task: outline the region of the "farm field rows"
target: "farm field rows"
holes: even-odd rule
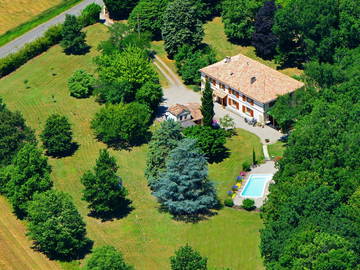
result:
[[[92,47],[91,52],[84,56],[65,56],[59,46],[55,46],[47,52],[32,60],[15,72],[0,81],[0,95],[11,110],[21,110],[28,124],[39,133],[43,127],[46,119],[52,113],[66,114],[73,126],[74,139],[80,146],[73,156],[60,159],[49,159],[53,170],[52,175],[56,188],[67,192],[73,197],[76,205],[86,222],[89,237],[95,241],[95,246],[106,244],[115,245],[124,255],[125,259],[139,270],[146,269],[169,269],[169,258],[179,246],[188,243],[209,258],[209,266],[214,267],[229,267],[233,269],[255,270],[263,268],[259,250],[259,230],[262,226],[259,214],[226,208],[221,210],[214,216],[197,224],[192,224],[174,221],[169,214],[160,212],[156,200],[151,194],[143,174],[146,156],[147,146],[136,147],[128,151],[110,151],[117,159],[120,174],[129,193],[129,197],[133,202],[134,210],[125,218],[108,222],[103,222],[87,216],[88,211],[85,202],[81,200],[82,186],[79,179],[85,171],[92,168],[100,150],[106,146],[96,141],[90,128],[90,121],[95,113],[100,107],[93,98],[85,99],[76,99],[69,96],[66,79],[77,69],[82,68],[92,73],[95,68],[91,58],[97,54],[96,45],[107,37],[107,28],[101,25],[95,25],[88,28],[88,42]],[[260,157],[261,147],[258,137],[240,129],[237,135],[228,141],[227,146],[231,151],[231,156],[221,163],[210,166],[210,178],[215,181],[220,198],[223,199],[242,167],[242,162],[246,160],[250,161],[253,147]],[[61,263],[63,269],[78,269],[78,262]],[[1,211],[0,215],[10,215],[9,211]],[[17,233],[24,235],[23,230]],[[26,86],[24,80],[28,80]]]
[[[65,0],[35,0],[37,1],[29,0],[0,0],[0,35],[13,28],[29,20],[33,17],[50,8],[60,3]]]

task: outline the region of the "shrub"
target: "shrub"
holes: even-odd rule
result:
[[[83,98],[88,97],[91,95],[95,81],[95,78],[90,74],[85,71],[80,69],[80,70],[75,71],[73,75],[69,78],[68,83],[69,90],[71,95],[78,98]]]
[[[79,21],[83,27],[94,24],[99,21],[99,17],[102,7],[95,3],[92,3],[89,5],[82,11],[80,16],[79,17]]]
[[[1,59],[0,60],[0,78],[9,74],[34,57],[40,54],[45,51],[52,46],[59,42],[61,36],[62,26],[58,25],[50,28],[45,32],[44,36],[39,38],[32,42],[27,44],[21,49],[17,52],[9,55]]]
[[[248,211],[250,211],[256,208],[255,205],[255,204],[254,200],[250,199],[246,199],[243,201],[242,208],[243,208]]]
[[[243,166],[243,171],[248,172],[251,170],[250,163],[246,161],[244,163],[243,161],[242,168]]]
[[[226,198],[224,201],[224,205],[228,207],[233,207],[234,205],[234,203],[232,199],[230,198]]]

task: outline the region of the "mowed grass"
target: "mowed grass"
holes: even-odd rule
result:
[[[219,60],[223,59],[227,56],[232,56],[236,55],[240,53],[245,55],[270,67],[277,69],[277,64],[273,61],[266,61],[261,58],[256,56],[254,46],[240,46],[229,42],[225,34],[224,29],[224,25],[222,21],[221,17],[215,17],[213,20],[204,25],[205,35],[204,42],[208,44],[215,50],[218,61]],[[301,75],[302,71],[296,68],[288,68],[279,70],[281,72],[289,76],[297,75]]]
[[[269,145],[268,146],[268,150],[270,157],[282,157],[286,148],[285,143],[279,141],[273,144]]]
[[[116,157],[120,168],[119,172],[129,193],[129,197],[133,202],[134,209],[126,218],[107,222],[88,217],[87,203],[81,200],[82,187],[80,180],[83,173],[93,167],[99,151],[106,146],[95,140],[89,122],[100,107],[93,98],[85,99],[76,99],[69,96],[66,79],[77,69],[82,68],[92,73],[95,68],[91,58],[99,52],[94,49],[99,42],[107,37],[107,28],[99,24],[87,28],[89,44],[93,46],[90,53],[84,56],[65,56],[59,46],[52,47],[49,51],[30,61],[15,72],[0,80],[0,94],[11,110],[20,110],[30,126],[36,129],[37,134],[41,131],[48,116],[52,113],[60,113],[68,117],[73,126],[74,140],[79,143],[79,148],[73,156],[60,159],[50,159],[53,171],[52,175],[56,189],[65,191],[71,194],[77,207],[85,220],[89,237],[95,241],[95,246],[107,244],[114,245],[123,253],[126,260],[138,270],[159,269],[169,269],[169,257],[173,254],[175,249],[187,243],[193,246],[209,259],[209,267],[229,267],[233,269],[252,270],[263,269],[262,261],[259,250],[259,230],[262,226],[259,213],[241,211],[228,208],[222,209],[213,217],[195,224],[174,221],[170,215],[159,211],[159,206],[149,189],[143,174],[146,160],[147,145],[134,148],[129,151],[110,151]],[[227,146],[232,152],[231,156],[221,163],[210,166],[210,178],[215,181],[220,198],[224,199],[226,190],[230,188],[239,172],[243,161],[251,159],[253,146],[257,152],[261,153],[260,141],[255,135],[239,130],[237,136],[228,141]],[[62,263],[63,269],[77,269],[80,262]],[[24,82],[27,78],[30,88],[26,89]],[[9,215],[9,211],[1,211],[0,215]]]
[[[29,20],[33,17],[50,8],[60,3],[65,0],[35,0],[37,1],[31,0],[0,0],[0,35],[13,28]]]
[[[25,235],[26,231],[25,225],[12,214],[11,207],[4,197],[0,196],[0,270],[7,270],[47,270],[52,269],[57,270],[61,269],[58,263],[47,259],[46,256],[31,249],[31,241],[28,240]]]

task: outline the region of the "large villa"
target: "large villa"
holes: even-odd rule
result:
[[[254,118],[260,123],[265,123],[272,122],[271,116],[267,114],[267,110],[274,104],[278,96],[293,92],[299,88],[303,87],[303,83],[292,78],[246,56],[240,54],[232,57],[227,57],[221,61],[201,69],[201,85],[202,91],[205,87],[205,82],[209,81],[213,90],[214,97],[214,101],[219,103],[228,109],[238,114],[243,117]]]

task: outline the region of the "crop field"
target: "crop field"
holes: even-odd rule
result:
[[[33,17],[50,8],[62,2],[64,0],[35,0],[37,1],[31,0],[0,0],[0,35],[13,28],[29,20]]]
[[[168,213],[159,212],[159,206],[149,189],[143,174],[147,151],[146,145],[127,150],[117,151],[111,150],[119,165],[119,174],[129,192],[129,197],[133,202],[133,211],[122,219],[104,222],[87,216],[87,203],[81,200],[82,187],[80,180],[83,173],[93,167],[99,152],[105,145],[95,140],[90,125],[90,120],[100,107],[94,98],[84,99],[77,99],[70,97],[67,87],[67,79],[77,69],[81,68],[93,73],[95,69],[92,59],[97,53],[96,45],[108,36],[106,27],[98,24],[87,28],[88,42],[92,47],[90,52],[83,56],[66,56],[59,46],[55,46],[45,53],[33,59],[13,73],[0,80],[0,95],[11,110],[20,110],[29,124],[38,134],[42,129],[48,116],[56,112],[67,116],[72,124],[75,140],[79,145],[79,149],[70,157],[49,160],[53,170],[52,177],[55,183],[55,188],[67,192],[72,196],[77,207],[85,220],[89,237],[95,242],[95,246],[107,244],[114,245],[123,253],[126,260],[138,270],[159,269],[169,269],[169,258],[179,246],[188,243],[209,258],[210,269],[215,267],[248,270],[261,270],[263,266],[259,250],[259,229],[263,226],[258,213],[225,208],[218,211],[216,215],[196,224],[174,221]],[[227,146],[231,151],[230,157],[218,164],[210,165],[210,177],[216,184],[220,200],[224,198],[242,167],[242,161],[251,160],[253,147],[260,157],[261,145],[259,139],[254,135],[239,129],[238,134],[229,140]],[[0,270],[3,264],[13,264],[15,270],[17,263],[11,261],[12,256],[22,256],[22,251],[10,245],[5,247],[0,243]],[[23,225],[17,230],[13,230],[11,235],[2,237],[9,238],[13,237],[17,238],[24,237],[25,231]],[[80,261],[69,263],[60,263],[63,269],[79,269]],[[10,208],[0,210],[0,221],[12,215]]]

